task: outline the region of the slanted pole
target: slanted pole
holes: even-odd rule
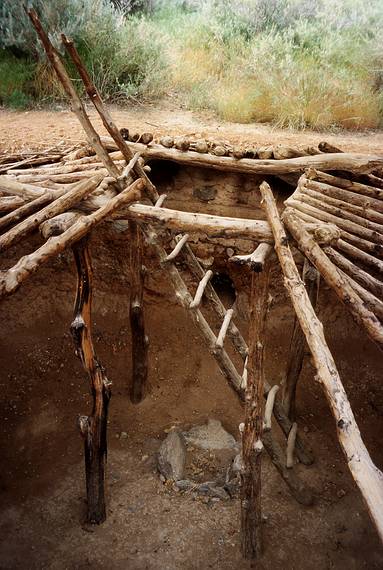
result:
[[[286,413],[293,422],[296,416],[296,389],[303,365],[304,357],[307,346],[306,340],[298,321],[295,316],[293,332],[290,347],[289,358],[287,366],[286,375],[283,385],[283,403]],[[318,293],[319,283],[319,275],[315,268],[305,259],[303,268],[302,277],[306,287],[311,304],[315,307]]]
[[[130,394],[131,402],[138,403],[142,401],[147,380],[148,366],[148,339],[145,333],[145,326],[143,302],[144,278],[144,270],[142,262],[142,231],[138,224],[133,221],[129,222],[130,244],[130,320],[131,331],[132,377]]]
[[[80,416],[78,423],[84,440],[87,500],[87,522],[95,524],[99,524],[105,521],[106,517],[104,485],[106,458],[107,454],[107,418],[109,401],[111,396],[111,384],[105,374],[105,370],[99,362],[94,350],[91,334],[92,273],[91,259],[88,244],[88,238],[86,237],[72,245],[77,271],[77,288],[74,313],[74,319],[71,325],[71,331],[74,341],[76,354],[80,359],[89,377],[91,393],[93,398],[93,408],[90,416]]]
[[[242,436],[241,504],[241,543],[243,556],[250,559],[259,558],[262,549],[261,490],[261,464],[263,445],[262,440],[264,413],[264,359],[265,325],[268,303],[268,292],[270,268],[270,263],[266,261],[263,272],[252,272],[250,314],[249,347],[247,370],[247,381],[245,391],[245,421]]]
[[[260,187],[262,198],[262,204],[273,231],[275,242],[275,248],[284,276],[284,283],[290,297],[311,353],[317,373],[316,379],[321,383],[335,420],[339,442],[345,455],[348,467],[363,496],[370,515],[376,526],[380,539],[383,540],[383,474],[373,463],[365,446],[333,358],[325,339],[322,325],[315,313],[308,297],[307,292],[301,280],[288,244],[288,239],[280,218],[272,192],[268,184],[263,182]],[[284,213],[284,220],[290,232],[296,240],[303,253],[314,263],[314,252],[320,260],[315,259],[315,265],[327,282],[343,292],[349,303],[355,302],[361,313],[359,323],[364,325],[364,320],[373,318],[363,308],[359,299],[337,271],[328,271],[330,261],[323,262],[321,255],[317,254],[317,244],[311,240],[309,235],[300,222],[299,218],[290,210],[288,214]],[[329,273],[332,279],[328,281]]]

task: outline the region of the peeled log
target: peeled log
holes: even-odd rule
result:
[[[328,285],[333,289],[340,299],[347,307],[358,325],[363,326],[370,337],[382,350],[383,348],[383,327],[377,318],[365,305],[352,287],[345,278],[303,227],[299,219],[289,207],[283,214],[283,219],[301,251],[311,262],[314,265]]]
[[[112,199],[104,206],[95,212],[87,216],[81,218],[61,235],[56,237],[52,237],[44,244],[34,252],[21,258],[13,267],[5,271],[0,271],[0,297],[13,293],[20,287],[21,283],[37,270],[40,266],[53,256],[56,255],[86,235],[92,227],[99,223],[121,205],[130,203],[137,200],[143,187],[143,182],[139,178],[122,192]]]
[[[231,172],[258,173],[268,175],[274,175],[294,173],[302,173],[309,168],[330,171],[344,170],[361,173],[369,172],[383,166],[383,157],[377,156],[352,153],[332,154],[321,154],[282,160],[264,159],[255,160],[243,158],[239,160],[232,157],[220,157],[209,154],[201,154],[189,150],[185,152],[175,149],[167,149],[160,145],[153,144],[148,147],[138,143],[127,143],[135,152],[139,151],[142,157],[148,161],[153,160],[167,160],[182,164],[210,168],[218,170]],[[107,140],[112,148],[117,149],[111,138],[102,137],[103,142]]]
[[[310,167],[310,168],[306,173],[307,178],[320,181],[336,187],[344,189],[373,198],[383,200],[383,191],[375,187],[335,176]],[[350,170],[352,169],[343,168],[343,170]]]
[[[354,264],[341,254],[331,247],[325,247],[324,250],[332,262],[361,285],[379,298],[383,300],[383,282],[377,279]]]
[[[102,180],[102,175],[97,175],[76,185],[72,189],[38,212],[32,215],[12,228],[0,237],[0,251],[4,251],[36,228],[47,219],[63,212],[82,200],[86,196],[92,192]]]
[[[383,223],[383,203],[379,200],[363,196],[350,191],[342,189],[323,183],[308,179],[305,179],[299,186],[300,190],[312,192],[321,199],[333,205],[344,208],[344,210],[352,212],[365,218],[379,223]]]
[[[0,196],[0,213],[6,212],[10,212],[18,208],[24,204],[24,201],[21,197],[17,196]]]
[[[137,221],[146,223],[155,224],[173,230],[190,233],[200,231],[206,233],[210,236],[231,238],[238,237],[272,243],[272,236],[270,228],[267,222],[259,220],[252,220],[237,218],[231,218],[206,214],[186,212],[164,208],[158,208],[141,204],[135,204],[130,206],[127,212],[128,217]]]
[[[57,52],[50,41],[48,36],[43,28],[35,10],[29,9],[27,13],[42,43],[49,60],[53,67],[67,95],[71,102],[73,111],[76,115],[86,134],[89,142],[112,177],[118,178],[119,171],[102,144],[99,136],[92,125],[83,105],[65,68]]]

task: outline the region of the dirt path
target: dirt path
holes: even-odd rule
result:
[[[257,123],[244,125],[236,123],[222,122],[206,114],[198,114],[171,106],[164,103],[160,105],[125,109],[113,106],[111,110],[114,118],[119,127],[127,127],[140,132],[151,131],[155,137],[161,134],[186,134],[198,137],[221,137],[234,143],[243,142],[250,142],[257,145],[272,144],[315,145],[325,140],[347,151],[379,154],[383,153],[383,132],[366,132],[362,133],[346,132],[335,134],[277,129],[270,126]],[[42,110],[18,112],[0,109],[0,152],[23,148],[31,149],[53,145],[63,140],[75,142],[84,140],[83,131],[76,118],[67,107],[54,111]],[[99,132],[105,132],[95,111],[89,108],[90,117],[99,128]]]

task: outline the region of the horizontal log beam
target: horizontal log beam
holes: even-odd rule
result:
[[[335,154],[328,153],[281,160],[241,159],[225,156],[218,156],[210,154],[202,154],[192,151],[182,151],[175,149],[167,149],[160,145],[152,144],[148,146],[138,143],[127,142],[128,146],[135,152],[139,150],[146,161],[155,160],[167,160],[186,165],[203,167],[232,172],[272,175],[295,173],[303,172],[310,167],[317,169],[334,171],[343,170],[360,173],[368,173],[383,166],[383,157],[378,156],[349,153]],[[112,143],[112,139],[107,139]]]
[[[266,221],[224,217],[206,214],[186,212],[153,206],[149,206],[141,204],[134,204],[128,208],[127,213],[128,217],[137,221],[161,226],[171,230],[175,230],[184,233],[203,232],[213,237],[237,238],[239,237],[272,243],[272,236],[270,228]]]

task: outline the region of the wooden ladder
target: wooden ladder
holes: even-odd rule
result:
[[[240,331],[233,321],[234,312],[233,308],[226,309],[218,295],[211,281],[213,274],[211,270],[205,271],[188,243],[188,234],[177,236],[175,248],[168,254],[165,250],[154,227],[150,225],[143,228],[147,240],[154,249],[162,267],[167,271],[173,286],[177,299],[187,311],[206,342],[210,352],[216,360],[221,372],[240,399],[244,400],[246,381],[246,362],[248,351],[247,345]],[[273,414],[287,439],[292,432],[293,424],[286,414],[280,402],[275,399],[276,388],[265,382],[264,396],[267,400],[263,444],[273,463],[288,486],[295,499],[302,504],[312,504],[312,493],[302,482],[294,470],[288,467],[287,456],[271,432],[271,415]],[[201,303],[203,298],[207,299],[211,307],[222,322],[218,335],[216,335],[201,311]],[[197,278],[199,282],[194,297],[190,292],[176,264],[176,260],[181,260],[190,274]],[[240,375],[230,357],[224,347],[227,336],[244,362],[244,369]],[[305,448],[299,436],[295,437],[295,450],[297,458],[305,465],[313,464],[313,457]],[[166,196],[162,195],[156,203],[156,207],[162,207]]]

